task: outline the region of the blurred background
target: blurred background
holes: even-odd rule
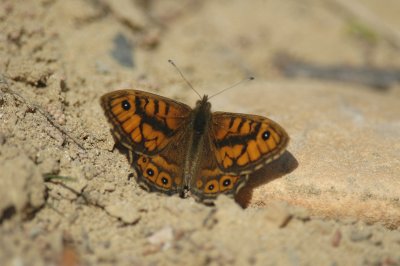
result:
[[[63,42],[67,60],[73,60],[75,69],[82,67],[92,69],[94,65],[99,74],[119,72],[121,67],[135,76],[135,80],[151,76],[163,81],[162,76],[169,70],[165,63],[170,58],[175,60],[194,83],[211,86],[220,80],[226,83],[250,75],[267,80],[295,79],[330,82],[341,82],[345,84],[381,90],[385,90],[398,86],[399,74],[399,39],[398,20],[399,4],[393,0],[383,4],[379,1],[344,1],[340,0],[298,1],[254,1],[250,4],[242,1],[201,1],[187,0],[178,2],[172,1],[72,1],[67,4],[50,1],[43,1],[50,12],[46,15],[53,26],[59,26],[57,34]],[[81,53],[74,53],[78,48]]]

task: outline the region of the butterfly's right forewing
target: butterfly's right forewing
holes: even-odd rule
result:
[[[287,146],[289,141],[289,137],[285,130],[277,123],[265,117],[254,115],[219,112],[213,114],[213,146],[215,150],[215,154],[219,167],[223,172],[233,174],[242,175],[251,173],[281,156]]]
[[[190,114],[191,108],[184,104],[153,94],[145,92],[133,90],[121,90],[108,93],[101,97],[101,104],[109,121],[113,126],[113,134],[117,142],[126,148],[136,153],[148,155],[153,155],[158,153],[171,143],[173,138],[185,124]]]

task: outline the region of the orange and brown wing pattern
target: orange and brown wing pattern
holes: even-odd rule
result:
[[[202,148],[201,160],[199,170],[195,178],[191,179],[190,187],[191,195],[201,202],[209,203],[216,199],[218,195],[223,194],[233,196],[243,187],[248,179],[248,175],[246,174],[242,175],[229,173],[225,172],[220,166],[215,155],[217,151],[213,143],[215,137],[211,134],[207,134],[206,139]]]
[[[169,161],[161,155],[157,155],[151,156],[141,155],[131,152],[129,155],[129,159],[137,172],[136,177],[138,184],[148,191],[155,192],[160,192],[171,195],[180,191],[182,186],[183,181],[182,170],[175,162]]]
[[[243,175],[248,174],[260,168],[264,165],[278,158],[284,152],[289,140],[288,136],[284,129],[274,121],[264,117],[252,115],[218,112],[213,114],[212,129],[216,160],[222,172],[237,175]]]
[[[223,194],[233,196],[243,187],[248,179],[248,175],[237,175],[227,174],[223,172],[218,168],[214,168],[213,170],[205,169],[201,170],[200,174],[192,185],[191,190],[192,195],[199,201],[207,203],[213,201],[218,195]]]
[[[189,106],[158,95],[136,90],[121,90],[108,93],[101,97],[101,104],[109,121],[113,126],[113,134],[117,141],[126,148],[140,154],[151,155],[157,154],[169,144],[172,138],[176,133],[185,123],[189,117],[191,110]]]

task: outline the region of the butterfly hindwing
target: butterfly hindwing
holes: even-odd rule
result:
[[[199,175],[193,183],[191,189],[191,194],[199,201],[207,203],[213,201],[218,195],[223,194],[233,197],[240,189],[244,186],[248,179],[248,175],[241,175],[243,176],[227,174],[223,173],[220,169],[216,168],[213,170],[205,169],[200,171]]]
[[[149,192],[161,192],[170,195],[174,194],[180,191],[183,180],[182,172],[180,168],[174,163],[166,160],[167,159],[160,155],[149,156],[136,154],[130,151],[129,156],[129,160],[136,171],[136,179],[139,185]]]
[[[234,196],[245,184],[248,178],[248,175],[244,175],[230,174],[222,171],[217,161],[216,155],[218,151],[213,144],[214,138],[208,129],[206,135],[204,144],[202,148],[199,171],[197,176],[191,180],[190,189],[192,197],[193,196],[199,201],[207,203],[212,202],[218,195],[223,194],[230,196]]]

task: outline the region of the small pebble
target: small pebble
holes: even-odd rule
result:
[[[46,107],[46,111],[51,115],[55,122],[56,122],[60,125],[65,125],[66,121],[66,117],[64,113],[60,108],[55,105],[50,105]]]
[[[366,240],[371,238],[372,234],[369,230],[352,230],[350,233],[350,240],[354,242],[358,242]]]
[[[103,191],[106,192],[111,192],[115,191],[115,184],[113,183],[108,183],[110,182],[106,183],[103,185]]]
[[[273,203],[267,206],[266,209],[266,213],[264,217],[265,217],[267,221],[277,225],[277,227],[282,228],[286,226],[288,224],[292,217],[292,215],[289,211],[288,206],[286,203],[280,202],[273,202]]]
[[[309,221],[310,219],[310,215],[308,210],[304,208],[301,207],[297,207],[292,210],[292,212],[293,216],[297,219],[301,220],[302,221]]]
[[[338,228],[333,235],[331,241],[333,247],[338,247],[340,244],[342,238],[342,234],[340,230]]]
[[[110,68],[107,64],[102,62],[103,61],[96,61],[95,65],[96,71],[100,74],[106,74],[110,73]]]
[[[172,240],[174,239],[174,235],[172,227],[168,226],[167,226],[156,232],[149,237],[147,239],[150,244],[158,246],[163,246],[164,250],[165,249],[169,248],[170,245]]]
[[[157,47],[160,42],[160,32],[157,28],[146,33],[142,38],[140,42],[140,45],[145,48],[148,49],[152,49],[156,47]]]

